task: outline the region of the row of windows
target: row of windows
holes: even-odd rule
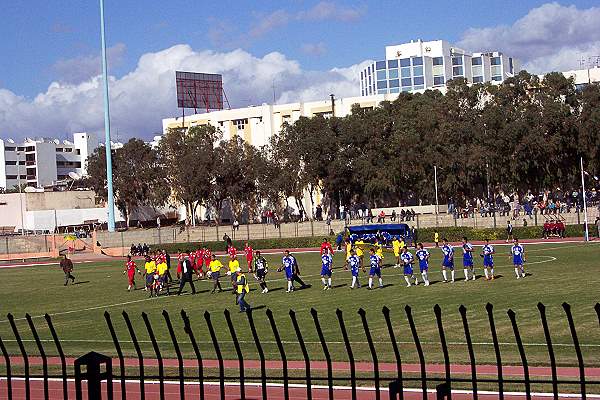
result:
[[[424,85],[424,77],[413,77],[415,78],[410,78],[394,79],[387,81],[385,80],[377,82],[377,89],[384,89],[390,87],[390,88],[401,87],[399,86],[405,87],[414,85],[417,86]]]
[[[17,165],[17,161],[6,161],[6,165],[14,166]],[[19,161],[19,165],[25,165],[25,161]]]
[[[416,66],[412,68],[408,67],[397,69],[393,69],[377,71],[377,80],[393,79],[402,78],[409,78],[412,76],[423,76],[424,74],[423,66]],[[371,79],[369,76],[369,84],[371,83]]]
[[[376,72],[377,81],[389,79],[408,78],[418,76],[423,76],[424,74],[423,66],[416,66],[412,68],[408,67],[397,69],[380,70]],[[460,65],[452,67],[452,75],[455,77],[460,76],[464,76],[464,66]],[[477,64],[472,67],[472,76],[483,76],[483,65]],[[491,76],[502,76],[502,65],[491,66]],[[440,66],[434,66],[433,71],[432,69],[433,76],[444,76],[444,69]],[[372,85],[372,80],[370,75],[368,78],[368,86]],[[364,80],[363,85],[367,84],[367,80]]]
[[[57,161],[57,167],[70,167],[81,168],[81,162],[60,161]]]
[[[397,60],[377,61],[375,64],[375,70],[385,70],[387,64],[387,68],[410,67],[411,66],[423,66],[423,57],[412,57],[410,58],[404,58]],[[370,74],[370,66],[368,70]]]
[[[18,179],[18,176],[16,175],[6,175],[6,179],[9,179],[14,180]],[[20,179],[26,180],[24,179],[26,179],[26,175],[20,175]]]

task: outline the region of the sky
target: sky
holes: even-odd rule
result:
[[[161,130],[161,118],[180,115],[175,98],[175,69],[223,74],[225,91],[232,107],[324,99],[332,92],[338,97],[359,95],[358,73],[368,60],[383,59],[385,46],[407,42],[413,39],[433,40],[444,39],[467,50],[476,51],[500,50],[521,60],[526,70],[536,73],[580,68],[580,58],[600,55],[600,5],[598,1],[548,2],[524,0],[518,1],[391,1],[308,0],[212,1],[105,0],[106,27],[108,47],[113,139],[124,141],[134,136],[148,139]],[[13,1],[3,0],[0,30],[0,138],[53,137],[69,139],[73,132],[85,131],[103,134],[99,17],[98,0],[43,0]]]

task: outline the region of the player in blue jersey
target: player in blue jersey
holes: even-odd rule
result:
[[[376,253],[375,249],[371,248],[369,251],[370,255],[369,259],[370,261],[370,266],[368,286],[369,290],[371,290],[373,285],[373,277],[377,275],[379,282],[379,287],[382,288],[383,284],[381,276],[381,259]]]
[[[355,285],[359,288],[361,287],[358,277],[359,275],[359,269],[361,265],[360,257],[356,253],[354,249],[350,249],[350,255],[347,261],[347,266],[346,268],[350,270],[352,275],[352,281],[350,289],[354,289]],[[364,266],[363,271],[364,273]]]
[[[321,279],[324,287],[323,290],[331,289],[332,281],[332,269],[333,267],[332,262],[333,262],[331,254],[329,252],[328,248],[324,248],[321,258],[322,264],[321,275]]]
[[[290,255],[289,250],[284,251],[284,256],[282,260],[282,267],[279,268],[279,272],[284,271],[286,277],[287,283],[287,288],[286,292],[288,293],[294,291],[293,283],[294,267],[295,259]]]
[[[494,280],[495,278],[494,273],[494,269],[493,256],[495,253],[494,247],[489,244],[489,239],[485,238],[485,245],[483,246],[481,255],[483,258],[483,265],[485,277],[486,280]]]
[[[404,270],[404,278],[407,284],[407,288],[411,286],[411,278],[414,278],[414,284],[418,286],[418,278],[414,274],[413,265],[414,259],[413,255],[409,252],[407,247],[405,245],[402,249],[402,253],[400,254],[400,258],[402,262]]]
[[[428,274],[429,262],[430,253],[424,248],[422,243],[418,243],[417,246],[416,258],[419,260],[419,266],[422,277],[424,281],[425,286],[429,286]]]
[[[453,247],[449,244],[447,239],[443,237],[442,242],[443,244],[441,248],[443,254],[443,258],[441,266],[442,266],[442,271],[444,283],[448,283],[447,274],[447,270],[451,270],[451,281],[453,284],[455,280],[454,261],[454,251]]]
[[[466,236],[462,238],[463,262],[463,268],[465,279],[465,281],[469,281],[469,279],[476,280],[476,275],[474,271],[474,267],[473,254],[474,249],[472,245],[468,240]],[[471,278],[469,278],[469,273],[471,274]]]
[[[519,241],[516,237],[513,241],[513,245],[511,248],[511,254],[513,259],[513,263],[516,276],[517,279],[525,277],[524,265],[525,259],[525,251],[523,245],[519,244]]]

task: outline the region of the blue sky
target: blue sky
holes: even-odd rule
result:
[[[139,103],[115,111],[115,123],[129,136],[146,136],[160,129],[160,120],[176,111],[170,104],[167,71],[184,66],[223,74],[235,106],[272,100],[272,90],[261,91],[251,87],[252,82],[264,77],[263,86],[277,85],[277,101],[307,100],[322,94],[310,88],[316,84],[330,86],[342,95],[353,95],[354,71],[362,61],[383,57],[385,45],[400,43],[419,38],[426,40],[445,39],[466,47],[497,48],[521,58],[527,68],[540,73],[544,69],[566,69],[578,67],[577,55],[600,55],[599,7],[597,1],[550,3],[539,1],[428,1],[301,1],[161,1],[105,0],[106,6],[108,43],[110,47],[110,74],[114,77],[115,95],[132,103],[145,93],[139,86],[156,97],[153,104]],[[98,0],[66,0],[56,1],[31,0],[26,2],[4,2],[0,27],[0,137],[42,134],[61,137],[73,130],[100,130],[102,121],[97,116],[97,75],[99,71],[99,21]],[[31,123],[6,114],[20,109]],[[146,123],[132,123],[126,120],[141,119]],[[92,99],[93,103],[82,104],[82,99]],[[157,91],[168,92],[166,96],[157,95]],[[140,67],[143,56],[148,63]],[[163,83],[151,86],[155,79]]]

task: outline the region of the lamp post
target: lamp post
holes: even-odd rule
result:
[[[102,60],[103,84],[104,112],[105,138],[106,165],[107,173],[107,196],[108,218],[108,231],[115,232],[114,198],[112,174],[112,162],[111,145],[110,124],[109,101],[107,62],[104,15],[104,0],[100,0],[100,12],[101,34]]]
[[[436,205],[435,209],[436,221],[436,226],[438,226],[438,217],[439,209],[438,190],[437,171],[437,167],[438,166],[434,165],[434,175],[435,193],[435,197]]]
[[[21,182],[20,175],[21,177],[20,170],[20,160],[21,152],[17,150],[17,180],[19,195],[20,210],[21,228],[21,234],[23,235],[25,234],[24,223],[23,203],[22,198],[22,191]]]
[[[582,192],[583,207],[584,215],[585,237],[585,242],[589,241],[588,221],[587,212],[587,206],[586,199],[585,186],[583,162],[583,157],[580,157],[581,174]]]

